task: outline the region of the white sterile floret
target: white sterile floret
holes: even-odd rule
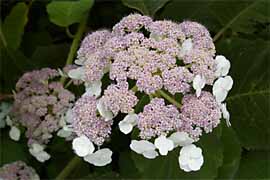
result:
[[[78,67],[80,68],[73,69],[68,72],[68,76],[73,79],[79,80],[83,80],[85,75],[84,68],[82,67]]]
[[[215,60],[216,66],[216,70],[215,75],[218,77],[222,76],[226,76],[228,73],[231,65],[229,60],[227,60],[224,56],[220,55],[219,55],[217,56],[216,56]]]
[[[97,97],[101,95],[101,90],[102,92],[101,86],[102,88],[102,82],[100,81],[96,81],[89,84],[87,83],[85,83],[85,87],[86,93],[84,93],[91,96],[95,96]]]
[[[66,138],[72,135],[72,128],[71,130],[68,126],[64,126],[64,127],[60,129],[57,133],[57,136],[64,138]]]
[[[169,151],[172,151],[174,147],[174,145],[173,141],[169,139],[162,135],[160,137],[156,138],[154,143],[156,148],[158,149],[160,154],[163,155],[167,155]]]
[[[46,160],[50,159],[50,155],[48,153],[44,151],[44,147],[42,145],[35,143],[34,142],[31,146],[31,148],[29,150],[30,154],[34,156],[37,160],[41,162],[45,162]]]
[[[217,80],[215,82],[213,86],[213,94],[215,97],[218,103],[219,102],[223,102],[227,96],[228,92],[232,87],[233,83],[233,81],[231,77],[232,76],[227,76],[225,77],[221,77]]]
[[[83,157],[94,152],[95,148],[93,144],[87,137],[83,135],[83,136],[78,137],[73,140],[72,145],[73,149],[78,156]]]
[[[193,44],[191,39],[189,39],[191,38],[187,39],[183,42],[182,47],[180,51],[180,57],[182,57],[189,54],[191,51],[193,47]]]
[[[112,151],[110,149],[106,148],[102,149],[101,149],[97,151],[92,154],[90,154],[84,157],[84,160],[96,166],[104,166],[110,163],[111,163],[112,159],[111,157],[112,155]]]
[[[180,154],[178,159],[181,170],[182,169],[187,172],[194,171],[198,171],[201,167],[202,166],[204,161],[201,148],[197,147],[193,144],[189,144],[191,145],[184,146],[180,151]]]
[[[112,120],[114,116],[112,112],[112,111],[109,110],[105,105],[101,99],[100,99],[97,104],[97,108],[100,115],[105,118],[105,122],[106,121]]]
[[[193,139],[189,137],[189,135],[185,132],[176,132],[172,134],[171,135],[168,139],[172,140],[174,144],[175,147],[180,146],[185,146],[193,143],[194,141]]]
[[[155,150],[156,148],[154,144],[148,141],[144,140],[139,140],[141,141],[136,140],[132,140],[130,146],[130,148],[134,151],[139,154],[141,154],[145,157],[149,159],[153,159],[158,156],[158,154]]]
[[[121,121],[120,121],[118,125],[119,125],[119,127],[120,131],[124,133],[125,134],[127,134],[131,132],[133,128],[137,123],[138,119],[138,115],[136,114],[130,114],[126,115],[124,119]]]
[[[163,37],[159,35],[154,33],[150,33],[150,36],[148,36],[152,39],[157,40],[155,41],[160,41],[165,37]]]
[[[11,107],[11,104],[4,102],[3,101],[0,105],[0,128],[4,128],[6,124],[5,119],[10,111]]]
[[[227,103],[223,103],[222,105],[221,103],[221,109],[223,117],[226,121],[226,123],[228,127],[231,126],[230,119],[230,115],[227,109],[226,104]]]
[[[7,125],[11,127],[12,125],[13,127],[13,123],[10,117],[11,116],[6,116],[6,119],[5,120]]]
[[[201,93],[201,91],[205,85],[206,81],[205,78],[199,75],[196,75],[193,81],[193,87],[196,91],[197,98],[198,97],[199,97]]]
[[[20,131],[16,126],[12,126],[9,132],[9,135],[11,139],[15,141],[19,141],[20,137]]]
[[[85,59],[81,58],[75,60],[75,64],[80,65],[84,65]]]

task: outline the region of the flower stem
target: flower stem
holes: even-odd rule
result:
[[[158,90],[157,93],[159,94],[167,100],[178,108],[181,108],[181,104],[178,102],[173,98],[165,92],[161,90]]]
[[[56,178],[56,180],[63,180],[70,175],[72,171],[81,161],[80,157],[76,156],[67,164],[67,165],[60,173]]]
[[[72,64],[74,57],[79,46],[80,41],[81,39],[86,26],[87,20],[88,15],[86,15],[82,20],[79,25],[78,29],[75,35],[72,43],[70,49],[66,62],[66,65]],[[62,77],[60,81],[62,82],[60,83],[64,83],[66,79],[66,77]]]

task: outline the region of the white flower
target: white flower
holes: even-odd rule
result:
[[[6,123],[8,126],[12,126],[13,124],[12,120],[11,120],[10,116],[6,116]]]
[[[176,132],[172,134],[171,135],[168,139],[172,140],[174,144],[175,147],[180,146],[185,146],[193,143],[194,141],[193,139],[189,137],[189,135],[185,132]]]
[[[182,57],[188,54],[189,54],[193,47],[193,44],[191,39],[189,39],[191,38],[187,39],[183,42],[182,47],[180,51],[180,56]]]
[[[89,84],[87,83],[85,83],[86,92],[85,94],[92,96],[96,96],[96,97],[100,96],[101,92],[102,82],[100,81],[96,81]]]
[[[194,171],[198,171],[201,167],[204,161],[201,148],[197,147],[193,144],[189,144],[191,145],[184,146],[180,151],[180,154],[178,159],[181,170],[182,169],[187,172]]]
[[[112,151],[110,149],[106,148],[102,149],[101,149],[92,154],[90,154],[84,157],[84,160],[96,166],[104,166],[110,163],[111,163],[112,159],[111,157],[112,155]]]
[[[220,105],[223,117],[226,121],[226,123],[228,127],[231,126],[230,119],[230,115],[227,109],[226,104],[227,103],[223,103],[222,105],[221,103],[221,107]]]
[[[81,58],[75,60],[75,64],[80,65],[84,65],[85,59]]]
[[[138,115],[136,114],[130,114],[126,115],[124,119],[121,121],[120,121],[118,125],[119,125],[119,127],[120,131],[124,133],[125,134],[127,134],[131,132],[133,128],[137,123],[138,119]]]
[[[226,76],[228,74],[231,64],[230,66],[230,61],[225,58],[225,57],[221,55],[217,55],[219,56],[216,56],[215,60],[216,66],[216,70],[215,75],[218,77],[222,76]]]
[[[15,141],[19,141],[20,137],[20,131],[16,126],[12,126],[9,132],[9,135],[11,139]]]
[[[68,72],[68,76],[73,79],[79,80],[83,80],[85,75],[84,68],[82,67],[78,67],[80,68],[73,69]]]
[[[97,104],[97,108],[98,110],[100,115],[105,118],[105,122],[106,121],[112,120],[114,116],[112,112],[113,111],[111,111],[105,106],[104,102],[100,99]]]
[[[4,102],[3,101],[0,105],[0,128],[4,128],[6,124],[5,119],[10,111],[11,107],[11,104]]]
[[[199,97],[201,93],[201,91],[205,85],[206,81],[205,78],[199,75],[196,75],[193,81],[193,87],[196,91],[197,98],[198,97]]]
[[[138,140],[132,140],[130,146],[130,148],[134,151],[139,154],[141,154],[145,157],[149,159],[153,159],[158,156],[158,154],[155,150],[156,148],[154,144],[148,141],[144,140],[136,141]]]
[[[62,128],[57,132],[57,136],[64,138],[66,138],[72,135],[72,130],[67,127],[68,126],[66,126]]]
[[[94,152],[95,148],[93,144],[87,137],[83,135],[83,136],[78,137],[73,140],[72,145],[73,149],[78,156],[83,157]]]
[[[174,145],[173,141],[169,139],[162,135],[160,137],[156,138],[154,143],[156,147],[159,151],[160,154],[163,155],[167,155],[169,151],[172,151],[174,147]]]
[[[164,38],[163,37],[159,35],[154,33],[150,33],[150,38],[156,40],[156,41],[160,41]]]
[[[233,80],[232,80],[231,76],[227,76],[225,77],[221,77],[217,80],[215,82],[213,86],[213,94],[216,98],[217,102],[223,102],[227,96],[229,90],[231,89],[233,84]]]
[[[34,142],[31,146],[31,148],[29,150],[30,154],[34,156],[37,160],[41,162],[45,162],[46,160],[50,159],[50,155],[46,152],[44,151],[44,147],[39,144],[35,143]]]

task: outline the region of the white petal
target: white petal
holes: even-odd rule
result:
[[[189,167],[192,171],[196,171],[200,170],[200,169],[203,164],[204,160],[203,161],[203,156],[201,156],[197,159],[192,159],[192,161],[190,161],[188,165]]]
[[[157,41],[161,41],[163,38],[163,37],[154,33],[150,33],[150,38],[153,39]]]
[[[68,137],[72,135],[72,131],[68,131],[63,128],[61,129],[57,132],[57,136],[64,138]]]
[[[10,116],[6,116],[6,123],[8,126],[12,126],[13,124],[12,120],[11,120]]]
[[[90,154],[84,157],[84,160],[96,166],[104,166],[110,163],[111,163],[112,159],[111,160],[112,152],[110,149],[106,148],[102,149],[101,149],[92,154]]]
[[[189,54],[193,47],[193,44],[191,39],[187,39],[183,42],[182,47],[180,51],[180,56],[182,57],[188,54]]]
[[[173,141],[175,146],[185,146],[193,143],[194,141],[193,139],[189,137],[189,135],[185,132],[176,132],[172,134],[168,139],[169,139]]]
[[[133,125],[130,123],[126,122],[123,120],[121,121],[120,121],[118,125],[121,132],[125,134],[129,134],[132,130],[133,129]]]
[[[125,122],[132,124],[134,127],[137,123],[139,118],[137,114],[132,113],[127,115],[126,115],[124,119],[122,120]]]
[[[146,151],[142,153],[145,158],[151,159],[155,159],[158,155],[158,153],[154,150],[149,150],[151,151]]]
[[[101,92],[102,82],[100,81],[96,81],[90,84],[85,84],[86,88],[86,92],[85,94],[92,96],[96,96],[96,97],[100,96]]]
[[[82,58],[77,59],[75,60],[75,64],[80,65],[84,65],[85,60]]]
[[[20,131],[17,127],[13,126],[12,126],[9,132],[9,135],[12,140],[17,141],[20,139]]]
[[[49,160],[51,156],[46,152],[44,151],[42,151],[36,154],[35,155],[36,159],[41,162],[44,162],[48,160],[48,158]]]
[[[73,122],[73,118],[72,109],[68,109],[68,110],[65,115],[65,121],[68,123],[72,123]]]
[[[44,146],[41,145],[36,143],[33,143],[31,146],[31,148],[29,150],[31,154],[35,154],[40,152],[44,150]]]
[[[138,140],[132,140],[130,146],[130,148],[134,151],[139,154],[143,154],[141,153],[148,151],[152,151],[156,149],[154,144],[148,141],[144,140],[136,141]]]
[[[84,68],[82,67],[78,67],[80,68],[73,69],[68,72],[68,76],[73,79],[79,80],[83,80],[85,75],[84,74]]]
[[[196,171],[200,169],[203,164],[203,157],[201,148],[197,147],[193,144],[185,146],[180,150],[180,152],[179,159],[178,159],[181,170],[182,169],[185,171]]]
[[[221,109],[223,117],[226,121],[226,123],[228,127],[231,126],[230,119],[230,115],[228,111],[225,103],[221,104]]]
[[[87,155],[93,153],[95,148],[92,142],[85,136],[81,136],[76,138],[75,138],[72,143],[73,149],[78,156],[82,157]]]
[[[229,92],[224,89],[220,88],[217,89],[215,89],[215,92],[213,89],[213,94],[215,97],[217,102],[221,103],[222,102],[226,99],[228,93]]]
[[[101,116],[105,118],[105,122],[106,121],[112,120],[114,116],[113,115],[113,114],[105,105],[102,100],[99,100],[97,104],[97,108]]]
[[[226,76],[228,74],[230,67],[230,61],[225,58],[224,56],[218,55],[217,57],[216,55],[215,61],[217,66],[216,69],[217,67],[215,74],[218,77],[222,76]]]
[[[223,88],[227,90],[227,91],[231,90],[231,89],[233,85],[233,78],[232,80],[231,76],[226,76],[225,78],[224,76],[223,84]]]
[[[201,75],[196,75],[193,81],[193,87],[196,91],[197,98],[198,97],[199,97],[201,93],[201,91],[205,85],[206,81],[205,78],[200,76]]]
[[[157,149],[159,149],[160,154],[162,155],[166,155],[169,153],[167,152],[173,150],[174,146],[174,144],[172,140],[166,138],[165,136],[161,135],[160,137],[156,138],[154,143]]]

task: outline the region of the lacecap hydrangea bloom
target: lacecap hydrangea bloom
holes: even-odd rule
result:
[[[101,146],[106,145],[106,141],[109,137],[112,125],[119,114],[126,114],[125,118],[118,124],[121,133],[128,134],[136,127],[139,131],[138,139],[131,141],[130,148],[137,153],[149,159],[153,159],[160,155],[165,156],[175,148],[182,147],[179,157],[179,167],[187,172],[199,170],[203,164],[203,151],[193,143],[197,142],[204,133],[210,133],[219,124],[222,114],[229,126],[229,114],[224,101],[229,91],[232,87],[233,81],[231,77],[227,75],[230,68],[230,62],[223,55],[216,55],[215,46],[208,30],[202,25],[196,22],[188,21],[178,23],[167,20],[155,21],[149,17],[138,14],[132,14],[125,17],[110,30],[100,30],[88,34],[82,42],[75,62],[79,67],[68,72],[69,77],[83,81],[85,86],[85,94],[77,101],[73,111],[73,127],[78,137],[73,142],[73,147],[76,153],[87,161],[95,165],[105,165],[110,162],[111,151],[106,148],[98,153],[94,153],[95,146]],[[149,103],[144,105],[141,112],[135,109],[146,95],[150,99]],[[104,77],[109,77],[109,83],[102,84]],[[208,90],[212,88],[212,92]]]
[[[75,97],[71,92],[63,87],[62,83],[59,82],[60,76],[59,72],[56,70],[48,68],[43,68],[43,69],[25,73],[18,81],[16,85],[16,92],[14,96],[14,102],[11,113],[12,116],[10,136],[14,140],[19,140],[20,131],[19,128],[25,128],[26,132],[25,134],[28,140],[29,152],[40,161],[43,162],[49,159],[50,155],[44,151],[45,147],[56,132],[62,128],[61,120],[64,115],[71,107]]]
[[[21,161],[17,161],[9,164],[5,164],[3,167],[0,168],[0,179],[3,180],[38,180],[40,179],[38,175],[35,170],[31,167],[27,166],[26,163],[25,163]]]

